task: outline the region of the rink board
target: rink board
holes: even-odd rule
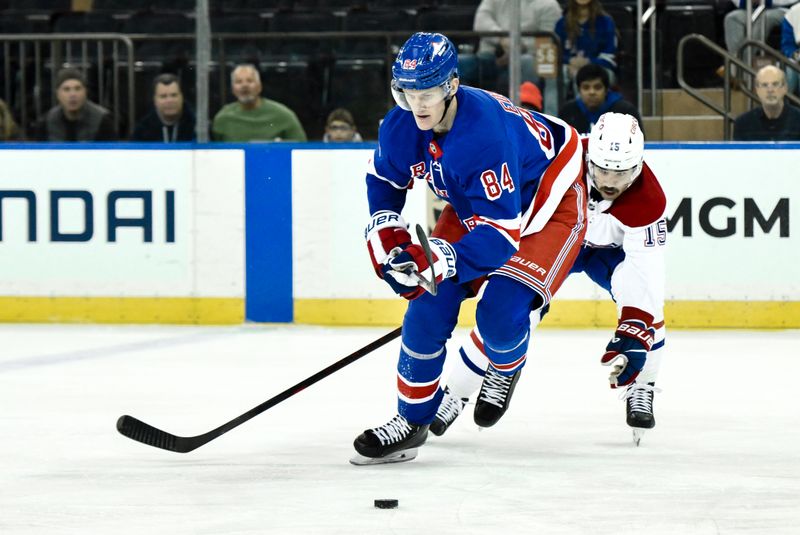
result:
[[[389,325],[400,323],[406,306],[373,274],[362,236],[368,216],[364,171],[375,144],[175,144],[7,144],[0,149],[3,172],[0,205],[0,321],[59,321],[189,323],[291,322],[324,324]],[[667,321],[675,327],[800,327],[800,283],[796,275],[800,259],[797,209],[800,187],[794,176],[800,144],[649,144],[647,158],[668,194]],[[604,326],[614,323],[615,310],[607,295],[582,276],[571,277],[558,294],[544,325],[568,327]],[[413,188],[403,214],[409,223],[429,221],[425,187]],[[475,300],[462,306],[461,326],[473,324]]]
[[[0,151],[3,178],[0,190],[0,321],[82,321],[120,323],[241,323],[244,319],[244,154],[242,150],[144,149],[109,145],[31,145],[21,149],[12,148]]]
[[[647,160],[663,184],[668,199],[667,278],[665,315],[671,326],[693,328],[720,327],[783,328],[800,327],[800,283],[796,275],[800,262],[799,221],[796,204],[800,194],[796,173],[800,144],[717,144],[648,144]],[[293,153],[293,200],[294,310],[296,322],[327,324],[391,325],[401,322],[406,303],[393,297],[390,289],[374,276],[362,238],[368,212],[364,180],[357,170],[371,155],[371,151],[344,150],[339,154],[330,151],[298,150]],[[570,277],[558,294],[543,326],[580,327],[614,324],[616,311],[607,294],[582,275]],[[419,186],[410,192],[403,215],[407,222],[427,221]],[[463,327],[474,324],[475,300],[464,303],[459,321]],[[320,180],[319,169],[326,169],[326,179]]]

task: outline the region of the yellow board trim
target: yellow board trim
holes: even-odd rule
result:
[[[716,328],[780,329],[800,328],[800,302],[758,301],[669,301],[664,305],[667,328]],[[400,325],[406,308],[406,302],[401,300],[327,299],[299,299],[294,301],[294,319],[296,323],[331,325]],[[555,300],[541,327],[584,328],[615,326],[616,321],[616,306],[609,300],[598,301],[588,300]],[[459,320],[459,327],[470,327],[474,325],[476,300],[472,299],[463,303]]]
[[[0,322],[116,323],[142,324],[146,323],[167,324],[242,324],[245,318],[244,298],[148,298],[94,297],[0,297]]]
[[[243,298],[129,298],[107,297],[0,297],[0,322],[122,323],[187,324],[242,324],[245,320],[245,307]],[[733,301],[668,301],[665,306],[666,323],[669,328],[701,328],[800,329],[800,302],[762,301],[747,302]],[[400,325],[407,305],[404,300],[326,299],[299,299],[294,301],[294,319],[296,323],[327,325]],[[541,327],[570,328],[610,327],[616,323],[616,308],[612,301],[572,300],[555,300]],[[476,300],[470,299],[463,303],[458,326],[469,327],[474,325]]]

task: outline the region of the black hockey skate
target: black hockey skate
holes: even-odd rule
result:
[[[638,447],[645,430],[654,428],[656,424],[653,409],[654,392],[657,391],[653,383],[642,384],[638,383],[634,383],[628,387],[624,395],[626,402],[626,417],[627,425],[633,429],[633,441]]]
[[[520,368],[511,376],[502,375],[493,367],[489,364],[476,403],[474,413],[474,422],[481,427],[490,427],[497,423],[506,411],[510,403],[511,396],[521,373]]]
[[[447,386],[444,391],[444,395],[438,408],[434,419],[430,425],[430,430],[435,436],[442,436],[445,432],[460,414],[467,402],[467,398],[460,398],[451,393]]]
[[[358,455],[349,461],[355,465],[368,465],[401,462],[413,460],[417,455],[417,448],[425,443],[429,426],[411,424],[403,416],[397,415],[387,423],[375,428],[366,430],[355,439],[354,447]]]

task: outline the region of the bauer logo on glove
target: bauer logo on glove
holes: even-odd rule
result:
[[[375,273],[383,279],[382,268],[389,258],[394,249],[398,253],[411,244],[411,237],[407,229],[408,226],[400,215],[391,211],[383,210],[375,213],[365,230],[365,238]]]
[[[642,319],[625,319],[620,321],[613,337],[606,347],[606,351],[601,358],[601,364],[608,366],[613,365],[613,370],[609,376],[610,386],[614,388],[631,384],[643,369],[647,356],[653,344],[655,332],[645,313],[641,313]]]
[[[422,246],[416,244],[412,244],[396,254],[392,254],[382,269],[384,279],[396,293],[407,299],[412,300],[422,295],[425,291],[420,285],[420,276],[428,280],[432,280],[431,269]],[[436,275],[436,283],[456,275],[456,251],[449,242],[438,238],[429,239],[433,263],[433,271]]]

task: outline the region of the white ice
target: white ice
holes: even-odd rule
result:
[[[796,331],[670,331],[655,404],[658,424],[636,449],[624,421],[624,404],[607,385],[607,369],[597,363],[609,332],[540,330],[534,337],[527,365],[505,418],[494,428],[479,432],[467,411],[442,438],[431,437],[414,462],[373,467],[350,466],[353,438],[365,428],[384,423],[395,413],[395,365],[397,341],[351,365],[188,455],[166,452],[133,441],[115,432],[116,418],[126,413],[178,435],[196,435],[218,426],[391,330],[387,328],[335,328],[288,326],[201,327],[2,325],[0,364],[0,532],[4,534],[369,534],[400,533],[465,534],[800,534],[800,334]],[[375,498],[398,498],[399,508],[385,511],[373,508]]]

